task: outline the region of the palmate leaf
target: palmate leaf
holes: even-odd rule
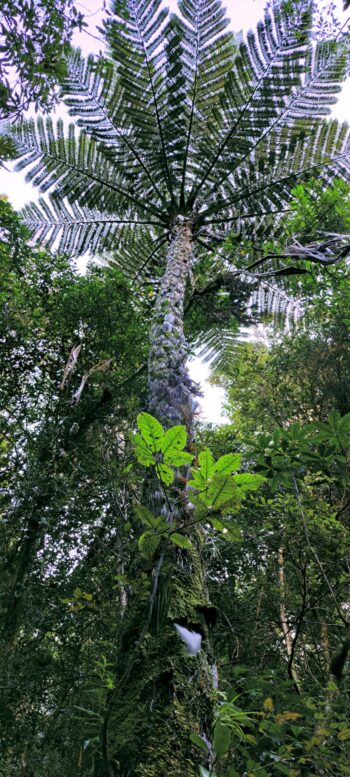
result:
[[[152,453],[156,453],[161,450],[162,443],[165,435],[163,427],[155,417],[146,412],[138,413],[137,424],[143,438],[149,447]]]

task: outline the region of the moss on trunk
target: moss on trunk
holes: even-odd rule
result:
[[[108,713],[108,759],[119,777],[198,777],[200,765],[203,761],[203,753],[190,739],[191,733],[203,733],[210,738],[213,715],[213,682],[207,626],[203,614],[208,603],[201,552],[203,541],[202,529],[190,527],[194,515],[187,509],[186,479],[177,476],[166,498],[158,481],[148,480],[144,490],[145,499],[155,515],[162,514],[171,526],[179,526],[192,538],[192,550],[181,550],[165,540],[151,570],[139,560],[135,567],[149,580],[149,597],[137,593],[131,594],[124,617],[124,630],[116,690],[111,697]],[[190,438],[193,434],[193,419],[197,406],[196,389],[187,371],[187,349],[183,329],[183,314],[186,285],[191,263],[191,223],[178,219],[168,251],[167,265],[156,304],[152,329],[149,363],[150,412],[167,428],[177,424],[185,424]],[[202,634],[202,648],[196,656],[190,656],[174,628],[174,622]]]
[[[114,701],[110,730],[110,750],[117,774],[123,777],[198,777],[200,765],[203,761],[203,752],[189,740],[191,733],[203,733],[210,738],[213,712],[213,685],[208,632],[202,610],[208,604],[200,550],[200,531],[196,530],[198,547],[192,551],[177,551],[172,569],[170,588],[168,618],[163,628],[154,635],[148,632],[136,649],[134,661],[127,681]],[[121,671],[126,666],[130,651],[135,650],[135,637],[145,615],[144,607],[135,599],[133,612],[124,638]],[[174,627],[173,622],[180,622],[200,631],[203,637],[202,648],[196,656],[189,656]]]

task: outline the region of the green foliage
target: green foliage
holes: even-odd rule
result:
[[[234,474],[241,464],[241,456],[237,454],[224,454],[215,463],[211,451],[206,449],[198,454],[198,467],[192,469],[188,484],[191,489],[189,493],[193,503],[198,510],[199,516],[205,511],[205,516],[211,512],[222,511],[238,506],[247,493],[260,487],[264,479],[263,475],[246,473]],[[172,427],[165,432],[158,420],[148,413],[144,412],[138,415],[137,422],[140,433],[133,437],[136,457],[141,464],[154,467],[159,478],[165,485],[171,485],[174,480],[174,473],[171,468],[189,464],[193,461],[194,455],[183,451],[187,441],[186,427],[180,425]]]
[[[165,485],[171,485],[174,479],[174,474],[172,468],[179,467],[189,464],[193,459],[193,455],[183,450],[185,448],[187,440],[187,435],[185,426],[180,425],[170,428],[165,433],[161,424],[154,417],[144,411],[138,415],[137,422],[140,433],[135,435],[133,439],[135,447],[135,454],[139,462],[146,466],[154,466],[158,476]]]
[[[292,214],[286,221],[286,230],[291,235],[297,235],[301,241],[309,242],[318,238],[321,230],[325,233],[350,233],[349,203],[350,197],[349,183],[340,179],[332,180],[332,185],[325,189],[319,180],[312,178],[307,185],[300,184],[292,190],[293,199],[291,203]]]
[[[220,680],[230,699],[239,693],[240,705],[246,713],[259,711],[250,728],[243,726],[243,740],[233,743],[215,771],[224,777],[246,774],[268,775],[333,775],[347,773],[349,757],[348,739],[349,667],[347,627],[348,573],[349,533],[349,438],[348,369],[349,360],[348,275],[341,270],[331,273],[321,288],[313,278],[313,289],[318,292],[309,302],[308,327],[270,342],[268,347],[257,342],[244,346],[226,372],[224,382],[229,390],[227,408],[234,425],[221,432],[206,431],[205,443],[223,454],[226,445],[233,445],[249,459],[249,470],[260,472],[266,477],[263,489],[242,505],[239,516],[240,533],[234,545],[217,546],[209,560],[210,598],[221,612],[221,621],[214,633],[216,655],[221,655]],[[339,653],[346,657],[338,677],[332,672]],[[344,216],[347,208],[345,191]]]
[[[239,527],[233,523],[231,514],[239,509],[242,500],[251,492],[259,488],[266,478],[262,474],[236,473],[241,464],[241,454],[223,454],[215,463],[211,450],[205,449],[198,454],[198,466],[192,467],[185,481],[190,489],[183,492],[182,497],[185,507],[191,511],[191,519],[190,524],[207,523],[228,542],[236,542],[240,535]],[[187,466],[193,461],[194,455],[183,451],[187,441],[186,427],[179,425],[169,428],[165,433],[161,424],[150,414],[144,412],[138,415],[137,422],[140,433],[132,437],[136,457],[141,465],[154,467],[157,476],[165,487],[173,485],[175,480],[174,469],[184,464]],[[176,526],[169,517],[168,522],[161,516],[156,516],[145,506],[136,504],[135,513],[147,528],[139,538],[138,544],[141,554],[146,558],[152,558],[155,554],[162,538],[168,538],[172,544],[183,549],[191,550],[193,546],[191,539],[177,531]]]
[[[30,103],[34,103],[36,109],[49,110],[58,102],[58,91],[56,87],[66,72],[66,58],[70,50],[70,41],[75,28],[81,29],[85,25],[82,13],[75,7],[72,0],[57,0],[53,3],[49,0],[43,0],[39,3],[25,0],[2,0],[1,11],[0,46],[0,118],[19,117],[28,109]]]
[[[227,454],[221,457],[215,462],[210,451],[206,449],[199,454],[198,458],[199,468],[192,470],[192,478],[189,482],[189,486],[193,488],[195,493],[190,496],[200,515],[204,509],[206,514],[213,512],[230,510],[238,507],[241,501],[249,491],[257,489],[264,480],[264,476],[245,473],[239,474],[233,474],[240,466],[242,457],[238,454]]]
[[[86,718],[78,720],[76,706],[91,709],[91,687],[102,687],[96,662],[103,653],[109,661],[114,661],[116,626],[122,611],[114,576],[122,569],[115,559],[115,531],[128,563],[133,551],[132,528],[124,532],[131,509],[130,498],[125,498],[125,469],[132,457],[127,441],[128,425],[147,395],[143,370],[139,371],[147,357],[147,314],[127,281],[113,269],[90,268],[85,276],[79,276],[65,259],[29,247],[26,229],[6,201],[0,200],[0,239],[2,324],[0,338],[2,370],[0,431],[1,435],[1,509],[0,513],[1,559],[1,682],[3,689],[1,723],[2,774],[23,776],[32,768],[23,753],[24,742],[36,773],[53,777],[78,766],[80,743],[90,739]],[[109,371],[92,373],[77,404],[72,398],[89,368],[105,359],[112,359]],[[74,368],[67,376],[64,386],[60,388],[71,348],[80,341],[81,349]],[[109,688],[104,683],[96,712],[102,716]],[[53,718],[47,716],[48,708],[57,710]],[[88,746],[98,750],[98,741]]]
[[[62,123],[26,123],[17,129],[16,139],[21,168],[31,164],[28,176],[43,192],[52,187],[51,202],[26,207],[25,217],[33,233],[52,243],[60,239],[61,249],[79,253],[103,248],[114,237],[115,261],[135,273],[163,264],[167,235],[179,213],[192,221],[197,263],[235,228],[241,239],[271,235],[278,226],[273,214],[289,208],[292,186],[308,178],[315,167],[321,181],[328,181],[336,169],[345,177],[346,130],[333,121],[324,122],[346,76],[347,53],[345,40],[313,42],[311,3],[289,14],[278,4],[269,10],[255,32],[238,46],[233,33],[224,32],[227,22],[219,0],[180,3],[180,14],[169,17],[158,0],[143,0],[117,4],[105,27],[113,57],[103,62],[84,61],[78,52],[70,57],[62,91],[71,114],[80,117],[81,133],[77,140],[72,124],[65,139]]]
[[[6,320],[0,343],[7,371],[2,382],[4,439],[1,446],[4,486],[0,531],[3,550],[1,612],[3,706],[0,713],[4,777],[58,777],[63,774],[157,777],[169,775],[232,777],[257,773],[260,777],[346,774],[349,762],[348,713],[349,467],[348,282],[337,273],[311,307],[312,330],[270,348],[250,344],[223,377],[227,384],[237,378],[227,399],[236,427],[203,433],[203,448],[194,462],[183,424],[166,430],[147,412],[144,372],[149,320],[170,233],[179,216],[190,219],[195,247],[194,271],[202,289],[217,269],[219,279],[211,291],[223,316],[231,314],[220,300],[221,284],[234,299],[226,259],[217,260],[217,248],[231,230],[237,278],[257,240],[268,237],[267,254],[288,226],[275,216],[292,207],[292,228],[312,237],[315,192],[291,188],[317,173],[321,197],[337,211],[337,224],[346,220],[342,184],[327,197],[322,188],[331,176],[347,177],[346,128],[324,121],[345,77],[347,54],[344,41],[314,42],[310,4],[273,4],[258,29],[239,45],[226,30],[220,2],[181,2],[180,15],[169,18],[157,0],[117,1],[107,32],[114,60],[84,61],[78,52],[70,57],[63,88],[71,115],[80,116],[80,137],[71,126],[65,138],[62,123],[26,122],[14,131],[21,167],[30,166],[29,177],[44,191],[51,189],[51,200],[25,209],[29,228],[67,253],[111,249],[111,258],[132,277],[148,273],[152,283],[142,291],[112,267],[92,269],[81,279],[65,259],[29,247],[21,222],[4,202],[0,249],[5,279],[3,298]],[[172,623],[184,624],[202,635],[202,650],[188,660]],[[341,671],[334,675],[332,656],[344,655]],[[226,696],[214,692],[217,674]],[[237,471],[249,456],[249,471]],[[132,464],[134,454],[147,473]],[[204,749],[198,740],[214,740]]]

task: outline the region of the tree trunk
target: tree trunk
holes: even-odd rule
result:
[[[288,661],[288,672],[290,679],[292,679],[298,692],[300,693],[300,681],[293,662],[293,641],[290,632],[286,610],[285,601],[285,571],[284,548],[282,544],[278,549],[278,576],[280,593],[279,610],[281,627],[283,638],[285,644]]]
[[[191,437],[193,433],[193,417],[198,405],[195,399],[196,388],[187,371],[187,349],[183,329],[183,316],[186,285],[191,267],[192,249],[192,232],[190,222],[185,220],[176,224],[168,251],[167,264],[155,308],[153,325],[150,336],[149,375],[149,411],[166,427],[178,424],[185,424]]]
[[[205,618],[208,602],[202,555],[204,536],[200,527],[192,526],[193,516],[188,509],[186,497],[186,479],[177,475],[174,483],[165,496],[159,482],[148,482],[146,501],[156,516],[162,511],[172,526],[181,524],[181,531],[191,537],[193,549],[180,549],[164,539],[158,558],[153,558],[150,566],[138,564],[138,579],[147,572],[150,593],[146,599],[143,592],[130,595],[124,618],[119,670],[114,694],[108,711],[108,749],[110,762],[117,765],[116,774],[124,777],[198,777],[200,764],[205,765],[206,756],[190,739],[191,733],[203,734],[210,739],[213,720],[213,674],[207,624]],[[179,424],[186,424],[190,440],[193,436],[193,420],[197,405],[195,397],[196,389],[187,372],[187,351],[183,328],[184,297],[191,261],[191,223],[178,220],[168,252],[167,264],[155,308],[149,359],[149,411],[167,428]],[[189,655],[175,628],[174,623],[202,634],[202,647],[196,655]]]

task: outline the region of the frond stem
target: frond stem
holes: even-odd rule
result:
[[[174,193],[168,163],[164,139],[158,106],[151,70],[147,48],[145,44],[137,12],[135,10],[135,15],[139,36],[144,52],[152,94],[153,101],[156,117],[157,124],[161,145],[164,163],[169,186],[169,191],[173,202],[175,202]]]

